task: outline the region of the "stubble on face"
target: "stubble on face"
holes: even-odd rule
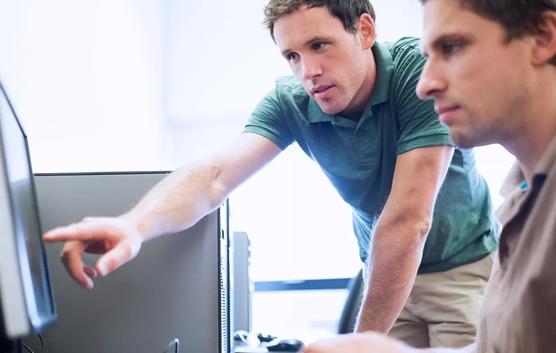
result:
[[[458,0],[428,0],[424,6],[424,25],[423,48],[429,57],[428,68],[429,82],[436,80],[442,83],[437,90],[430,90],[428,98],[434,98],[436,107],[457,107],[457,109],[439,117],[449,126],[452,139],[459,146],[465,148],[493,143],[501,143],[515,132],[519,123],[520,112],[529,97],[526,88],[528,74],[522,69],[526,66],[527,56],[527,47],[518,41],[506,42],[505,33],[499,24],[476,14],[469,10],[462,8]]]
[[[358,35],[347,31],[339,19],[331,15],[325,7],[315,8],[302,8],[291,14],[278,19],[275,24],[274,31],[277,45],[290,65],[294,74],[306,91],[315,101],[323,112],[330,114],[360,114],[372,92],[372,87],[369,83],[370,78],[374,84],[374,72],[368,60],[372,55],[369,48],[366,53],[359,40]],[[290,60],[291,56],[297,60]]]

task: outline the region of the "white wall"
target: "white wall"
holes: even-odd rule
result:
[[[421,24],[421,19],[422,11],[421,6],[418,0],[371,0],[376,12],[376,23],[378,38],[381,41],[394,41],[405,36],[409,36],[420,37],[422,33]]]
[[[112,0],[54,0],[50,1],[32,0],[13,1],[0,0],[0,74],[29,136],[34,169],[39,172],[161,169],[169,166],[163,135],[161,64],[162,46],[162,12],[156,1]]]
[[[165,113],[173,128],[175,144],[175,160],[179,163],[214,151],[233,139],[240,132],[251,111],[265,93],[272,89],[274,81],[278,76],[288,74],[289,69],[279,54],[262,23],[262,10],[265,0],[236,1],[215,1],[205,2],[174,0],[166,0],[165,5],[166,19],[165,26],[166,34],[165,38],[166,52],[164,67]]]

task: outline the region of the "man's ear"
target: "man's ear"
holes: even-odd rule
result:
[[[359,18],[357,25],[357,33],[361,41],[362,45],[364,49],[369,49],[373,46],[376,39],[376,34],[375,25],[374,21],[370,15],[364,12]]]
[[[539,31],[534,34],[534,46],[532,54],[532,62],[536,65],[544,65],[556,56],[556,11],[546,11],[543,16],[542,23],[539,24]]]

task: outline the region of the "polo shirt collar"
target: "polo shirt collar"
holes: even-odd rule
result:
[[[499,193],[505,198],[510,196],[518,186],[524,191],[526,183],[524,175],[522,171],[520,163],[516,161],[508,173],[503,182]],[[533,174],[533,180],[537,177],[545,177],[556,164],[556,136],[551,141],[547,149],[541,158]]]
[[[528,196],[530,196],[533,189],[537,190],[541,188],[547,175],[555,168],[556,158],[556,137],[554,137],[541,158],[533,174],[532,181],[532,185],[528,185],[522,172],[520,164],[516,161],[504,181],[501,189],[501,193],[505,200],[496,213],[500,221],[503,225],[507,223],[518,213]]]
[[[331,115],[326,113],[322,111],[316,102],[313,98],[309,99],[307,119],[310,123],[314,123],[329,122],[333,120],[335,115]]]
[[[545,151],[534,172],[534,176],[544,176],[548,175],[552,168],[553,169],[556,162],[556,137],[553,137],[546,151]]]
[[[386,102],[389,97],[390,83],[394,68],[393,58],[386,44],[376,42],[371,49],[375,60],[376,73],[376,77],[372,95],[362,115],[362,117],[370,115],[371,106]],[[310,123],[333,122],[338,120],[337,116],[328,114],[323,112],[313,98],[310,98],[308,109],[307,119]]]
[[[386,44],[375,42],[372,48],[373,55],[375,60],[376,72],[376,77],[372,95],[369,102],[370,106],[379,104],[388,101],[389,96],[390,84],[394,68],[394,64],[392,56],[389,49]]]

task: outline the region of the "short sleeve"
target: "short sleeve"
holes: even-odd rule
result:
[[[256,107],[244,128],[244,132],[254,133],[267,138],[283,150],[293,142],[293,138],[290,130],[287,125],[284,115],[282,112],[280,101],[276,90],[273,90],[262,99]]]
[[[454,145],[449,136],[449,131],[447,127],[441,124],[434,110],[434,105],[433,100],[423,101],[418,98],[415,90],[420,77],[421,72],[425,62],[425,58],[421,54],[416,46],[407,46],[396,53],[395,63],[394,84],[392,88],[395,99],[395,109],[399,125],[398,154],[401,154],[417,148],[442,145]]]

